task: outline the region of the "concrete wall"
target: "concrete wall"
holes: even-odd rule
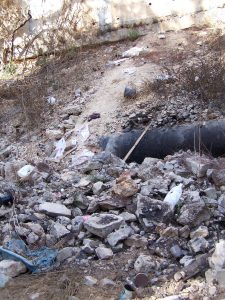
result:
[[[158,19],[163,20],[177,17],[185,19],[185,17],[192,17],[192,15],[201,12],[208,12],[209,23],[210,21],[210,16],[219,8],[223,8],[225,5],[225,0],[122,0],[74,0],[74,8],[79,6],[82,11],[82,21],[80,21],[79,27],[86,30],[93,26],[99,28],[103,31],[109,29],[117,28],[122,26],[144,24],[150,24]],[[31,23],[38,24],[37,20],[41,23],[43,19],[50,21],[57,16],[62,8],[64,0],[18,0],[23,7],[30,9],[32,17]]]
[[[84,44],[96,42],[118,40],[125,37],[132,26],[144,25],[148,24],[148,29],[159,30],[177,30],[189,27],[195,25],[199,26],[207,24],[224,27],[225,23],[225,0],[132,0],[71,0],[73,4],[69,12],[78,15],[76,27],[76,31],[88,33],[89,38],[82,37],[78,44]],[[26,11],[30,10],[32,18],[18,33],[18,37],[16,41],[16,45],[22,41],[19,37],[24,36],[28,37],[34,35],[41,30],[46,30],[46,32],[58,22],[62,9],[64,0],[17,0],[20,6]],[[71,33],[62,37],[72,44]],[[69,21],[67,26],[70,27]],[[92,39],[90,37],[92,32]]]

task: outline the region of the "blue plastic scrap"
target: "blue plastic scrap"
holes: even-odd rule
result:
[[[0,254],[5,258],[9,257],[12,259],[21,261],[26,266],[29,271],[33,272],[37,272],[48,268],[54,264],[58,252],[56,249],[52,249],[45,247],[35,250],[30,250],[27,246],[22,240],[18,239],[13,239],[7,243],[6,244],[6,248],[0,247]],[[30,260],[28,259],[26,258],[30,258]]]

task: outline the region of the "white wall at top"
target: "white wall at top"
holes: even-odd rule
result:
[[[74,0],[74,3],[80,2],[84,11],[84,17],[94,20],[100,27],[107,25],[117,26],[125,24],[131,24],[139,21],[140,20],[149,20],[153,18],[163,18],[169,16],[182,16],[195,13],[204,10],[208,10],[219,7],[223,7],[225,4],[225,0],[83,0],[85,1]],[[49,18],[61,10],[63,4],[63,0],[18,0],[22,3],[27,5],[31,12],[32,17],[35,21],[42,18]]]

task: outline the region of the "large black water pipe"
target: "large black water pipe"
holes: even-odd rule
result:
[[[165,156],[173,154],[180,150],[193,150],[198,152],[200,151],[211,155],[215,157],[221,156],[225,154],[225,119],[220,120],[216,120],[193,124],[176,126],[171,128],[156,128],[148,130],[143,138],[132,153],[128,161],[136,161],[137,163],[141,163],[145,157],[164,158]],[[116,134],[102,139],[101,145],[106,152],[110,152],[123,159],[134,144],[143,131],[144,130],[133,130],[129,132],[121,134]]]

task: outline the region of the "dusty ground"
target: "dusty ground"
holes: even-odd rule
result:
[[[181,63],[183,59],[187,59],[192,51],[197,51],[202,48],[197,42],[202,41],[209,30],[190,29],[185,31],[166,33],[166,38],[161,40],[157,34],[151,32],[135,41],[129,41],[82,50],[77,53],[70,53],[70,57],[62,57],[54,62],[50,61],[47,69],[58,88],[50,87],[50,93],[60,100],[58,105],[44,122],[53,125],[59,123],[58,114],[62,107],[74,100],[74,89],[81,88],[85,96],[83,102],[79,103],[82,107],[82,113],[78,119],[78,123],[86,119],[92,112],[100,112],[101,118],[92,121],[90,126],[91,136],[100,135],[121,130],[120,114],[125,112],[136,103],[145,103],[149,101],[156,101],[151,96],[144,93],[135,100],[124,100],[123,96],[124,88],[127,84],[134,84],[140,91],[147,80],[151,80],[160,73],[160,69],[163,63],[170,64],[172,58],[177,59],[177,63]],[[70,296],[77,296],[80,300],[97,299],[116,299],[123,288],[121,282],[125,281],[126,277],[134,275],[132,268],[127,272],[121,270],[132,259],[136,258],[140,251],[136,251],[116,254],[113,260],[107,261],[93,261],[90,268],[81,267],[77,265],[67,266],[39,275],[31,275],[27,274],[14,279],[7,288],[0,291],[0,299],[44,299],[66,299]],[[170,281],[158,283],[144,292],[145,299],[153,299],[177,293],[182,289],[188,291],[190,283],[186,284],[185,288],[171,279]],[[152,51],[147,55],[125,60],[120,66],[112,67],[106,67],[106,63],[110,60],[120,59],[120,53],[134,46],[146,46]],[[13,97],[7,101],[5,118],[1,129],[4,134],[10,133],[12,141],[15,137],[14,127],[8,125],[18,113],[16,109],[12,112]],[[98,279],[107,278],[113,279],[116,283],[116,287],[104,288],[99,286],[91,288],[84,285],[83,281],[84,275],[92,275]],[[195,289],[191,291],[192,299],[202,299],[203,295],[198,295],[198,284],[202,284],[200,277]],[[31,298],[31,294],[39,293],[39,298]],[[177,49],[180,55],[173,56]],[[54,68],[54,77],[52,71]]]

